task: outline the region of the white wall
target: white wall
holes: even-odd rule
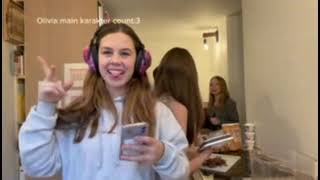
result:
[[[201,95],[204,102],[208,101],[209,89],[209,82],[210,78],[214,75],[221,75],[227,78],[228,76],[226,63],[227,59],[226,22],[224,17],[218,23],[219,30],[220,36],[220,40],[217,44],[213,38],[209,38],[208,41],[209,46],[209,50],[204,50],[203,44],[202,33],[205,31],[193,32],[192,33],[182,30],[184,29],[177,29],[175,28],[163,30],[158,30],[154,32],[150,32],[151,27],[144,27],[141,25],[133,26],[134,29],[140,37],[148,50],[151,52],[153,60],[151,68],[148,71],[148,76],[150,77],[150,81],[153,83],[152,73],[154,68],[159,64],[161,59],[165,53],[169,50],[174,47],[179,47],[186,48],[190,52],[193,57],[195,61],[198,73],[199,83]]]
[[[222,17],[217,23],[217,25],[219,33],[219,39],[218,43],[214,38],[209,38],[209,42],[213,46],[209,46],[210,59],[210,75],[209,79],[210,81],[211,77],[218,75],[223,77],[226,81],[228,86],[229,85],[229,81],[228,66],[227,61],[228,63],[228,55],[227,51],[228,45],[227,38],[227,34],[226,17]],[[209,89],[209,81],[207,82],[207,86]]]
[[[257,145],[261,147],[263,151],[285,161],[291,166],[298,166],[299,162],[295,162],[295,155],[304,154],[318,160],[318,113],[317,109],[318,105],[318,80],[317,76],[318,70],[318,46],[317,42],[318,34],[318,15],[318,0],[271,0],[267,1],[263,0],[243,0],[242,4],[244,43],[245,94],[246,100],[247,121],[256,123],[257,129]]]
[[[1,180],[18,180],[18,163],[17,142],[17,135],[15,131],[15,124],[14,109],[15,107],[13,98],[14,86],[14,82],[15,80],[10,71],[10,61],[13,58],[10,59],[14,50],[14,46],[4,41],[2,37],[2,99],[3,97],[2,104],[2,170],[3,174]]]

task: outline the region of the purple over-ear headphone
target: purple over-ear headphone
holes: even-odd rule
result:
[[[152,59],[150,53],[148,53],[150,52],[143,49],[138,51],[135,66],[135,70],[134,74],[138,74],[138,75],[142,76],[146,74],[146,70],[150,67]],[[92,42],[90,47],[88,47],[88,46],[83,49],[83,57],[85,61],[88,65],[89,67],[92,71],[97,73],[100,74],[98,67],[98,54],[97,50],[98,48]]]
[[[83,51],[83,57],[85,61],[88,65],[90,70],[95,71],[93,72],[97,72],[94,64],[93,57],[92,57],[90,52],[90,48],[88,46],[84,48]]]

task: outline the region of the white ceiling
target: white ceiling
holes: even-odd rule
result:
[[[241,9],[241,0],[167,0],[102,0],[105,9],[113,20],[114,18],[127,19],[133,18],[137,23],[137,18],[140,18],[139,27],[148,27],[151,32],[153,28],[164,30],[168,27],[173,28],[182,29],[185,31],[204,31],[214,27],[221,18],[231,14],[239,12]]]

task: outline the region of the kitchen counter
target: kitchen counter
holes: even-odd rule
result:
[[[202,173],[205,175],[213,174],[215,180],[258,180],[269,179],[275,180],[279,179],[284,180],[313,180],[313,178],[304,174],[298,173],[290,169],[285,167],[278,161],[268,158],[265,156],[254,151],[239,151],[235,152],[228,152],[222,154],[237,155],[241,157],[227,172],[219,172],[208,170],[202,170]]]

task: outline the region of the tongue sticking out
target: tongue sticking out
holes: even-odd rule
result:
[[[116,77],[122,75],[124,72],[121,70],[109,70],[109,71],[111,75]]]

